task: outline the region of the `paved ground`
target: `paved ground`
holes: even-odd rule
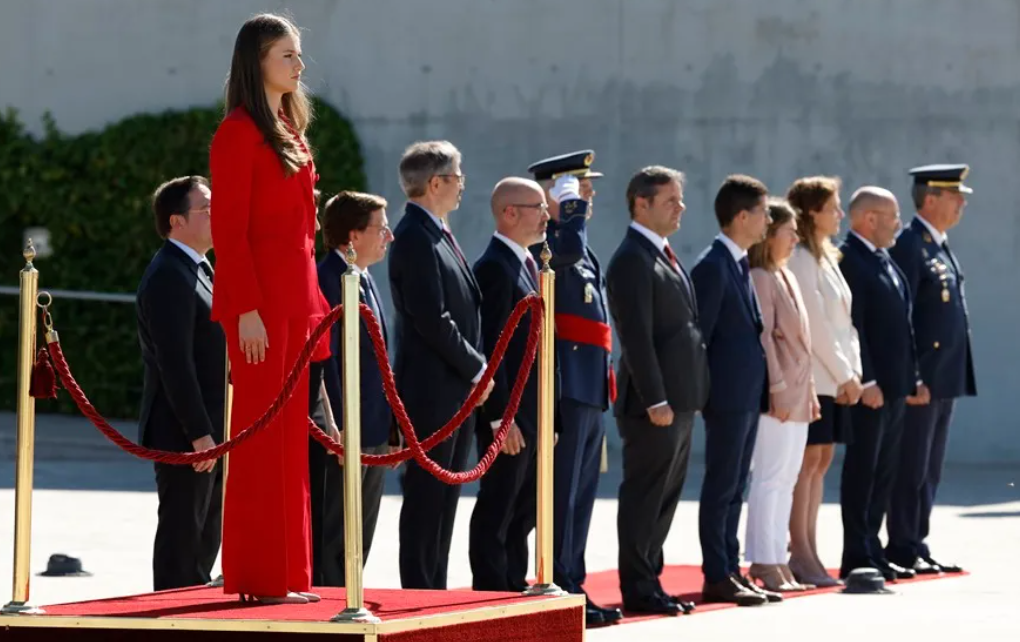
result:
[[[815,636],[827,640],[880,640],[930,636],[964,636],[984,640],[1015,640],[1019,636],[1013,609],[1020,596],[1015,577],[1020,563],[1020,497],[1016,468],[953,467],[947,470],[942,503],[934,516],[935,549],[965,564],[972,573],[970,577],[904,586],[890,596],[846,596],[835,594],[794,600],[773,607],[729,610],[591,631],[590,640],[709,640],[747,638],[758,642]],[[90,442],[73,447],[49,442],[41,434],[34,500],[32,564],[32,601],[41,604],[143,592],[151,588],[150,556],[156,506],[150,467]],[[392,494],[384,498],[375,546],[364,579],[370,587],[399,587],[396,537],[400,498]],[[602,478],[587,563],[592,571],[616,567],[615,496],[619,466],[614,461],[611,473]],[[14,503],[12,451],[3,448],[4,416],[0,419],[0,601],[9,600]],[[697,495],[701,471],[695,463],[667,545],[667,563],[700,563],[696,531]],[[822,510],[820,532],[824,559],[833,564],[838,560],[841,528],[835,492],[839,480],[835,470],[830,473],[827,503]],[[467,520],[474,502],[472,489],[468,487],[457,523],[450,574],[451,586],[471,585],[467,557]],[[39,578],[49,555],[58,551],[81,557],[91,578]],[[66,426],[49,429],[50,439],[61,431],[79,436],[92,428],[73,421]],[[74,458],[74,448],[81,448],[82,457]]]

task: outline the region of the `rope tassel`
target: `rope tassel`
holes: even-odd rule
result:
[[[57,382],[55,374],[49,359],[48,352],[46,347],[40,347],[37,353],[36,359],[32,369],[29,392],[30,396],[36,399],[53,399],[57,397]]]

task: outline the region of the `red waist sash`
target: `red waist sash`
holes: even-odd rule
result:
[[[612,353],[612,331],[608,324],[595,321],[576,315],[557,313],[555,317],[557,339],[600,347],[608,353]],[[615,403],[617,393],[615,371],[610,366],[608,375],[609,397],[611,403]]]

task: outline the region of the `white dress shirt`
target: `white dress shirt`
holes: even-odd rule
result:
[[[204,254],[200,254],[195,250],[189,246],[173,238],[166,239],[181,249],[186,254],[195,261],[196,264],[200,264],[207,261]]]
[[[739,246],[730,238],[724,233],[720,233],[715,238],[719,240],[726,246],[734,260],[738,265],[742,259],[748,256],[748,252]]]

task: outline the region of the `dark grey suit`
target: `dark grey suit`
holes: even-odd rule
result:
[[[697,320],[697,306],[691,280],[678,261],[676,266],[647,238],[631,227],[613,257],[607,271],[609,306],[622,352],[618,370],[619,394],[614,409],[623,442],[623,478],[619,493],[618,530],[621,592],[625,603],[662,593],[658,578],[662,568],[662,549],[680,496],[687,470],[694,413],[701,410],[708,398],[709,382],[706,352]],[[667,427],[653,426],[648,417],[648,408],[666,400],[675,414],[674,423]]]

